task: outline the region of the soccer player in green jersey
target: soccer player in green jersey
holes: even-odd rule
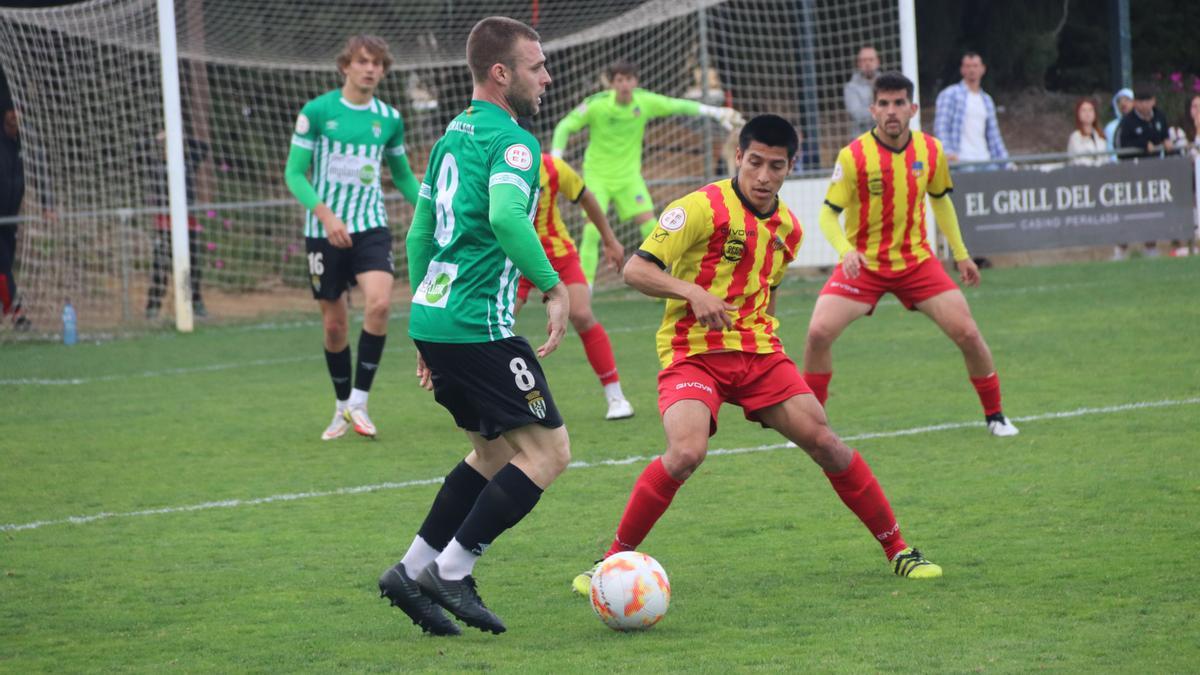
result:
[[[631,220],[641,228],[644,239],[654,227],[654,206],[641,173],[642,148],[646,125],[652,119],[674,115],[705,116],[717,119],[727,130],[744,123],[742,116],[734,108],[709,106],[692,100],[672,98],[638,88],[638,70],[636,65],[627,61],[619,61],[608,68],[607,75],[612,88],[588,97],[557,124],[552,137],[552,155],[561,158],[571,135],[587,127],[589,131],[589,139],[582,164],[584,180],[605,211],[613,201],[619,220]],[[590,222],[584,226],[579,247],[580,260],[588,283],[593,283],[599,256],[600,233]]]
[[[351,425],[360,435],[375,437],[376,430],[367,413],[367,398],[385,345],[394,273],[392,239],[383,202],[381,165],[386,161],[394,184],[411,204],[417,201],[418,185],[405,155],[403,119],[397,110],[373,97],[392,60],[386,42],[377,36],[360,35],[350,38],[336,62],[345,79],[342,88],[328,92],[306,103],[297,119],[285,172],[287,186],[307,210],[305,225],[306,250],[313,296],[319,303],[323,317],[325,357],[336,395],[335,416],[321,436],[325,441],[343,436]],[[344,291],[357,284],[364,294],[364,315],[353,389],[351,381],[351,352],[348,340],[348,307]],[[305,176],[312,167],[312,182]]]
[[[466,433],[474,450],[446,476],[422,525],[401,561],[380,575],[380,592],[426,631],[438,635],[458,634],[460,628],[439,609],[439,605],[470,626],[495,633],[504,632],[505,624],[482,603],[471,574],[478,559],[500,534],[517,524],[536,505],[542,493],[568,465],[570,455],[567,433],[537,358],[550,355],[563,337],[569,310],[568,292],[547,258],[530,220],[538,200],[540,144],[517,123],[516,117],[536,114],[549,79],[538,33],[519,21],[491,16],[474,25],[467,42],[467,60],[475,86],[469,107],[452,120],[432,151],[406,243],[413,296],[409,332],[418,349],[417,377]],[[518,280],[523,274],[545,295],[549,338],[536,352],[512,330]]]

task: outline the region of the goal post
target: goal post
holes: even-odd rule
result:
[[[470,98],[471,84],[464,56],[466,35],[477,20],[494,13],[537,23],[553,80],[534,129],[547,150],[554,125],[587,96],[604,89],[603,69],[620,58],[638,63],[641,87],[666,95],[736,108],[746,115],[775,112],[795,123],[805,137],[801,166],[820,176],[852,134],[841,90],[854,71],[858,47],[871,43],[879,52],[884,67],[915,73],[915,40],[906,43],[902,29],[913,0],[864,0],[580,0],[429,3],[412,0],[325,3],[314,0],[175,0],[177,56],[168,55],[170,35],[158,32],[171,0],[88,0],[70,5],[36,9],[0,8],[0,62],[20,115],[29,187],[19,233],[18,281],[36,332],[53,334],[64,297],[73,299],[84,335],[124,334],[156,327],[188,303],[193,279],[212,320],[236,320],[314,310],[303,238],[303,210],[285,187],[283,170],[297,113],[306,101],[341,84],[333,59],[349,34],[377,33],[389,41],[396,61],[376,94],[403,114],[410,165],[421,176],[432,145]],[[730,175],[734,139],[713,119],[679,116],[652,121],[647,129],[642,167],[656,209],[709,181]],[[412,211],[385,177],[386,205],[395,238],[398,304],[407,300],[403,239]],[[802,254],[820,249],[816,215],[793,203],[809,233]],[[580,170],[587,131],[571,138],[564,158]],[[616,224],[627,249],[640,239],[632,223]],[[40,217],[42,194],[53,194],[55,222]],[[576,207],[563,205],[563,213],[576,233],[584,220]],[[178,87],[179,116],[172,116],[169,90]],[[173,84],[164,85],[168,62],[179,64]],[[620,283],[612,274],[599,276],[600,285]],[[146,310],[161,302],[161,315]]]

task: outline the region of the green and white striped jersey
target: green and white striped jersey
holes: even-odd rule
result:
[[[413,242],[420,216],[416,217],[409,235],[410,266],[414,242],[430,246],[428,267],[423,270],[410,269],[410,277],[422,279],[415,284],[409,324],[410,337],[433,342],[468,343],[495,341],[513,336],[513,310],[520,271],[506,253],[490,219],[490,189],[497,184],[512,187],[513,207],[524,213],[523,243],[510,244],[540,257],[545,273],[538,278],[547,289],[558,282],[535,235],[531,219],[538,202],[540,151],[538,141],[499,106],[475,99],[467,109],[450,122],[443,137],[433,146],[424,180],[420,187],[419,214],[426,199],[433,212],[434,225],[427,241]]]
[[[312,182],[319,200],[346,224],[348,232],[355,233],[388,225],[381,186],[382,164],[387,155],[401,156],[405,154],[403,119],[396,109],[374,98],[368,104],[354,105],[344,98],[339,90],[332,90],[306,103],[297,119],[292,144],[313,152],[312,167]],[[322,238],[326,237],[325,229],[310,209],[305,216],[305,237]]]

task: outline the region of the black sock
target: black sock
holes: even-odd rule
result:
[[[445,478],[443,484],[435,498],[428,514],[418,533],[430,546],[439,551],[443,550],[474,506],[480,494],[488,484],[488,480],[462,460]]]
[[[473,507],[453,537],[466,549],[479,556],[502,533],[515,525],[532,510],[540,498],[543,491],[518,468],[510,463],[503,467],[481,492]]]
[[[348,345],[340,352],[332,352],[325,350],[327,365],[334,388],[336,397],[340,401],[345,401],[349,399],[351,391],[351,351]]]
[[[354,387],[365,392],[370,390],[373,380],[381,359],[387,335],[376,335],[369,333],[364,329],[361,333],[358,345],[358,359]]]

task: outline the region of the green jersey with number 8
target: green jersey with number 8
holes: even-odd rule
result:
[[[531,223],[538,200],[540,149],[537,139],[525,130],[502,108],[486,101],[474,100],[468,108],[449,123],[444,136],[434,145],[420,190],[412,228],[407,239],[413,297],[409,333],[415,339],[434,342],[463,343],[486,342],[513,337],[513,308],[520,274],[527,276],[543,292],[558,284],[558,274],[551,268]]]

